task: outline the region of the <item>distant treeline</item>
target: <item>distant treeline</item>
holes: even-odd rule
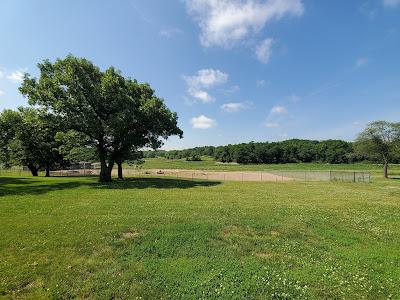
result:
[[[340,140],[330,140],[320,141],[294,139],[278,142],[266,142],[258,143],[254,142],[215,147],[211,146],[199,147],[183,150],[161,151],[144,151],[144,158],[160,157],[164,157],[168,159],[174,159],[201,160],[201,156],[209,156],[220,162],[235,162],[243,164],[280,163],[316,162],[336,164],[343,163],[350,163],[367,160],[366,158],[355,152],[353,148],[353,143]]]

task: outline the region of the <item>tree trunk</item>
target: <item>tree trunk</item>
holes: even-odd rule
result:
[[[32,176],[37,177],[38,175],[38,168],[36,168],[36,167],[32,165],[28,165],[28,167],[31,172]]]
[[[123,175],[122,162],[119,162],[117,163],[118,167],[118,179],[122,180],[123,179]]]
[[[106,161],[104,158],[100,158],[101,164],[100,176],[99,181],[102,182],[110,182],[112,181],[112,177],[111,175],[113,167],[114,162],[109,162],[108,167]]]
[[[46,166],[45,171],[45,177],[50,177],[50,167],[48,166]]]
[[[388,163],[386,160],[384,163],[384,178],[386,178],[387,180],[388,176]]]

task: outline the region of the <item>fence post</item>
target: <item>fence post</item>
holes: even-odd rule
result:
[[[353,182],[356,182],[356,172],[353,172]]]
[[[329,174],[329,180],[331,183],[332,179],[332,172],[330,169]]]

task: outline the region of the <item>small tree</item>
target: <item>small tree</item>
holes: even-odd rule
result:
[[[19,114],[20,118],[18,122],[14,124],[15,136],[9,144],[11,151],[11,157],[14,164],[25,165],[29,168],[33,176],[38,176],[38,172],[40,168],[44,168],[46,177],[50,177],[50,169],[58,165],[63,164],[63,158],[58,150],[60,143],[55,138],[56,133],[60,130],[60,123],[52,116],[33,108],[19,108]]]
[[[384,167],[384,177],[388,179],[388,165],[393,159],[395,157],[399,155],[400,135],[400,123],[392,123],[384,121],[376,121],[371,123],[370,123],[364,131],[360,133],[356,141],[355,148],[357,152],[364,155],[372,160],[381,162]]]
[[[3,111],[0,115],[0,165],[2,165],[6,168],[10,168],[12,166],[11,155],[12,150],[10,146],[16,134],[17,125],[21,122],[21,116],[18,112],[8,109]]]

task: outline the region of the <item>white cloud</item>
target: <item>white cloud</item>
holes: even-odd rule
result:
[[[287,15],[297,16],[301,16],[304,11],[302,0],[265,0],[261,1],[257,0],[185,0],[187,11],[194,18],[201,30],[200,39],[201,44],[206,47],[214,46],[231,47],[261,31],[267,23],[274,20],[278,20]]]
[[[189,87],[188,92],[192,97],[197,99],[203,102],[204,103],[209,103],[214,101],[215,100],[207,91],[201,90],[194,88],[190,88]]]
[[[253,102],[251,101],[247,101],[243,102],[234,102],[226,103],[220,106],[221,110],[222,110],[228,113],[232,113],[237,112],[241,110],[247,109],[253,106]]]
[[[228,78],[228,74],[225,73],[219,70],[209,69],[203,69],[198,71],[196,75],[190,76],[184,76],[184,80],[185,80],[188,86],[188,92],[192,97],[201,101],[207,103],[214,101],[214,98],[206,91],[216,86],[221,85],[227,82]]]
[[[232,113],[233,112],[237,112],[245,108],[246,106],[245,104],[241,103],[228,103],[221,105],[221,107],[220,108],[226,112]]]
[[[166,28],[159,31],[159,36],[169,39],[177,35],[182,34],[182,30],[181,30],[178,28]]]
[[[8,79],[15,83],[18,83],[23,81],[24,73],[21,71],[15,71],[11,73],[11,74],[7,76],[7,80]]]
[[[356,62],[356,67],[359,68],[366,65],[368,63],[368,59],[365,57],[361,57],[357,59]]]
[[[265,64],[267,64],[272,54],[272,47],[274,42],[273,39],[269,38],[268,38],[264,40],[256,47],[255,52],[257,59],[261,62]]]
[[[271,114],[282,114],[287,113],[287,111],[286,107],[282,106],[274,106],[271,110]]]
[[[400,5],[400,0],[384,0],[383,3],[385,7],[389,7],[392,8],[396,7]]]
[[[213,127],[216,126],[216,121],[203,115],[201,115],[197,117],[193,117],[191,120],[192,127],[196,129],[208,129]]]
[[[3,95],[4,93],[4,91],[0,90],[0,95]]]
[[[265,124],[264,122],[264,126],[268,128],[276,128],[280,127],[280,124],[278,123],[270,122],[266,122]]]
[[[262,80],[257,80],[256,83],[257,88],[258,87],[262,87],[266,85],[267,83],[265,80],[261,79]]]
[[[228,74],[225,73],[219,70],[209,69],[203,69],[198,71],[196,75],[192,76],[184,76],[185,79],[189,86],[208,88],[225,83],[228,79]]]

